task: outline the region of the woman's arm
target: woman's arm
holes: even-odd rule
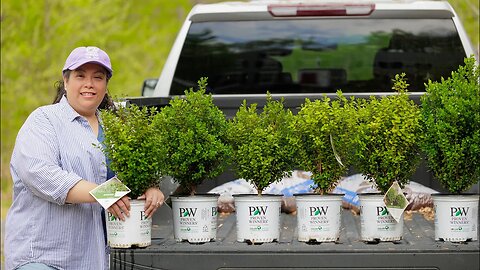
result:
[[[97,184],[85,180],[81,180],[76,184],[69,190],[65,201],[68,203],[76,204],[77,203],[89,203],[96,202],[95,198],[89,193],[89,192],[98,186]]]

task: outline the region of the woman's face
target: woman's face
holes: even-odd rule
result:
[[[71,71],[69,77],[64,79],[64,83],[66,91],[66,95],[69,103],[79,114],[86,117],[94,115],[98,107],[101,103],[106,93],[107,83],[107,72],[102,66],[94,63],[86,63],[75,70]]]

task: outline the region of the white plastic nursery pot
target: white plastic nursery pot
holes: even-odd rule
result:
[[[474,241],[478,240],[478,211],[479,199],[478,194],[465,194],[459,195],[437,194],[432,194],[435,213],[435,218],[434,222],[435,226],[435,240],[440,241],[459,242]]]
[[[241,194],[237,195],[234,195],[236,214],[237,242],[258,243],[266,243],[276,241],[278,241],[280,233],[280,225],[281,203],[282,199],[281,195],[277,195],[265,194],[260,196],[255,194]]]
[[[297,208],[297,219],[298,241],[303,242],[334,242],[339,240],[341,220],[341,206],[343,194],[329,194],[325,195],[313,194],[294,194]]]
[[[190,243],[204,243],[212,241],[215,241],[217,229],[217,217],[218,213],[217,208],[218,194],[198,194],[191,196],[171,196],[172,204],[173,217],[174,237],[177,242],[187,241]]]
[[[125,222],[118,219],[106,210],[105,212],[106,218],[107,240],[110,247],[116,248],[145,247],[151,245],[151,235],[152,219],[146,217],[144,209],[145,200],[131,200],[130,203],[131,208],[129,217],[125,217]]]
[[[367,242],[390,241],[400,241],[403,237],[403,228],[404,224],[403,217],[403,212],[398,222],[393,217],[388,211],[383,200],[384,196],[383,194],[359,194],[361,227],[361,240]]]

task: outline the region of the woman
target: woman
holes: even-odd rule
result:
[[[99,109],[111,108],[113,105],[107,93],[107,85],[113,73],[109,56],[98,47],[80,47],[73,50],[66,60],[63,70],[63,80],[57,84],[57,96],[53,104],[36,109],[27,119],[18,134],[10,165],[14,185],[12,205],[7,215],[5,245],[5,264],[7,269],[108,269],[108,248],[105,241],[105,231],[102,219],[102,208],[88,192],[114,175],[108,170],[106,157],[98,147],[92,147],[102,142],[103,135],[99,117]],[[164,196],[158,188],[149,188],[140,198],[146,199],[145,210],[150,218],[164,200]],[[124,196],[107,210],[122,220],[126,219],[122,213],[128,216],[130,207],[129,198]]]

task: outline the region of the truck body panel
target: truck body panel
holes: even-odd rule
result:
[[[199,77],[207,77],[214,103],[224,112],[227,118],[233,118],[244,99],[248,104],[257,103],[260,111],[266,101],[267,90],[276,99],[283,99],[286,107],[296,113],[307,98],[313,100],[328,96],[335,99],[337,90],[341,89],[345,96],[358,98],[379,97],[392,94],[389,80],[397,73],[406,72],[408,81],[413,85],[409,95],[418,105],[425,92],[423,85],[430,79],[437,80],[447,76],[463,62],[464,57],[476,54],[456,13],[446,1],[339,1],[306,1],[299,5],[300,1],[262,1],[198,4],[191,10],[179,32],[159,77],[145,81],[141,97],[126,98],[126,104],[160,107],[167,106],[171,98],[182,97],[184,90],[195,86]],[[112,249],[111,269],[359,269],[480,269],[479,241],[463,243],[438,242],[434,238],[434,222],[417,213],[405,221],[403,241],[368,244],[360,240],[360,219],[347,210],[343,210],[341,236],[337,243],[310,244],[296,241],[296,215],[282,214],[281,238],[278,242],[253,245],[236,242],[235,213],[219,216],[216,242],[202,244],[176,243],[173,237],[172,212],[168,206],[164,206],[154,215],[151,247],[135,249]],[[412,180],[439,191],[444,191],[422,162]],[[206,192],[218,185],[236,179],[234,172],[228,169],[223,175],[198,187],[198,192]],[[286,6],[291,7],[279,17],[275,10]],[[349,12],[363,13],[352,15],[337,15]],[[290,37],[283,38],[282,33],[291,33]],[[473,187],[473,192],[478,193],[478,184]],[[292,10],[298,15],[288,15]]]

